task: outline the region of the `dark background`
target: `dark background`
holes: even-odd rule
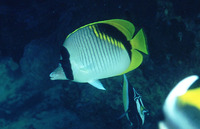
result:
[[[60,47],[69,33],[81,26],[92,22],[109,19],[125,19],[131,21],[135,26],[137,31],[142,27],[146,34],[148,44],[149,54],[139,68],[127,74],[129,80],[134,87],[143,97],[143,102],[151,114],[147,117],[143,129],[157,128],[157,122],[162,119],[162,105],[167,95],[174,85],[182,79],[187,76],[200,73],[199,67],[200,45],[200,13],[199,8],[200,2],[196,0],[99,0],[92,1],[86,0],[21,0],[17,1],[13,0],[1,0],[0,3],[0,128],[5,129],[80,129],[129,129],[130,127],[125,117],[121,119],[117,119],[123,112],[121,86],[122,77],[117,77],[101,80],[106,88],[106,91],[97,90],[88,84],[80,84],[67,81],[49,81],[49,75],[58,64]]]

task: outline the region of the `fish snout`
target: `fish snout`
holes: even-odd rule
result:
[[[59,63],[59,65],[52,73],[51,72],[49,76],[51,80],[68,80],[66,77],[64,72],[63,69]]]

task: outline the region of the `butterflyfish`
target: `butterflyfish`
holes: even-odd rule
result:
[[[134,25],[130,22],[126,20],[118,19],[112,19],[110,20],[100,21],[88,24],[81,27],[77,29],[68,35],[65,40],[62,46],[61,51],[61,55],[60,62],[58,66],[50,75],[50,80],[71,80],[75,82],[84,83],[88,83],[95,87],[99,89],[105,90],[105,89],[99,79],[107,78],[115,76],[122,75],[135,69],[142,63],[143,59],[142,53],[148,54],[147,48],[146,39],[143,29],[140,29],[135,35],[135,29]]]
[[[144,104],[143,104],[141,95],[132,87],[130,83],[127,79],[126,75],[124,74],[123,91],[123,100],[124,110],[127,118],[130,123],[131,126],[135,128],[133,129],[141,129],[143,124],[144,124],[145,119],[145,115],[148,114],[148,110],[144,107]]]
[[[200,129],[200,124],[199,126],[200,118],[200,88],[188,89],[197,81],[199,77],[197,75],[194,75],[187,77],[178,83],[171,91],[167,97],[163,106],[163,110],[165,118],[165,120],[159,122],[159,129]]]

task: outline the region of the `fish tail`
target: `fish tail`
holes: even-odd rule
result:
[[[140,29],[138,33],[130,40],[131,47],[131,51],[132,55],[131,56],[131,60],[130,65],[127,70],[122,73],[123,74],[131,71],[137,68],[138,67],[139,67],[143,60],[143,56],[142,55],[139,51],[144,52],[142,53],[148,54],[147,45],[145,35],[142,29]]]
[[[146,41],[146,37],[142,29],[140,29],[138,33],[134,36],[134,38],[130,40],[130,43],[132,47],[132,49],[136,49],[146,54],[148,54],[147,45]]]

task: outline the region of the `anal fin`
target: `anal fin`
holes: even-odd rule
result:
[[[93,81],[89,81],[88,83],[95,87],[95,88],[103,90],[106,90],[103,86],[101,82],[98,80],[91,80]]]

